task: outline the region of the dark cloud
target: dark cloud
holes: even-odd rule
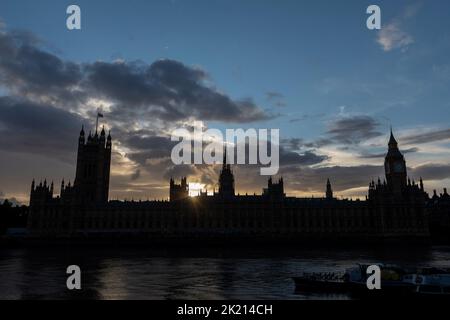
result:
[[[133,181],[139,179],[139,178],[141,175],[141,171],[142,170],[138,169],[131,175],[130,179]]]
[[[420,144],[438,141],[446,140],[450,139],[450,129],[444,129],[442,130],[438,130],[410,136],[402,137],[402,142],[406,144]]]
[[[334,140],[326,138],[320,138],[312,142],[306,142],[304,145],[309,148],[319,148],[327,145],[334,144],[335,142]]]
[[[209,187],[211,190],[211,186],[213,188],[215,188],[216,185],[218,180],[218,175],[216,174],[212,175],[209,171],[208,173],[205,173],[201,174],[200,179],[200,183],[202,183]]]
[[[364,140],[379,136],[381,133],[375,130],[378,126],[378,122],[370,116],[360,115],[359,116],[343,117],[331,122],[327,133],[330,139],[338,143],[347,144],[357,144]]]
[[[304,143],[303,139],[301,138],[290,138],[286,139],[282,139],[281,143],[286,149],[291,150],[299,150],[303,147]]]
[[[271,101],[274,100],[278,100],[284,98],[284,95],[278,92],[274,91],[268,91],[267,93],[266,91],[266,96],[267,100]]]
[[[241,123],[268,119],[272,117],[254,103],[250,98],[235,100],[213,87],[207,73],[200,68],[188,66],[178,61],[165,59],[149,64],[142,62],[101,62],[87,63],[82,65],[63,60],[57,56],[42,49],[38,42],[33,40],[31,35],[10,32],[0,29],[0,81],[14,93],[30,96],[41,101],[51,101],[54,106],[62,108],[69,106],[73,109],[77,103],[81,104],[91,98],[103,98],[113,102],[111,117],[124,123],[131,119],[135,121],[137,117],[150,120],[156,118],[166,121],[193,119],[210,120]]]
[[[368,153],[364,153],[359,156],[359,158],[368,159],[372,159],[383,158],[386,156],[386,152],[382,153],[378,153],[376,154]],[[401,148],[401,152],[404,154],[413,153],[419,152],[419,148],[413,147],[414,148],[402,149]]]
[[[325,161],[330,159],[330,157],[326,155],[321,155],[317,154],[316,150],[312,149],[304,150],[306,146],[303,139],[299,138],[291,138],[287,139],[282,139],[280,147],[280,166],[296,165],[307,166],[321,163]]]
[[[314,149],[301,151],[303,140],[299,138],[291,138],[289,139],[284,139],[279,147],[279,161],[280,166],[298,165],[303,166],[307,166],[322,163],[330,158],[326,155],[318,155]],[[235,164],[237,161],[238,147],[237,145],[234,152],[235,156]],[[249,151],[248,143],[246,143],[246,154],[247,160]],[[269,144],[268,149],[270,152],[271,148]]]
[[[329,159],[329,157],[325,155],[319,155],[312,151],[305,151],[304,153],[300,154],[296,152],[285,150],[284,148],[280,148],[280,166],[296,165],[307,166],[321,163]]]
[[[126,145],[133,150],[133,151],[126,155],[134,161],[142,165],[146,164],[147,160],[152,159],[157,159],[170,157],[172,148],[178,142],[172,141],[169,137],[155,136],[141,136],[132,134],[122,140]]]
[[[129,177],[125,176],[116,176],[112,175],[111,178],[110,195],[110,199],[144,200],[151,199],[167,199],[169,194],[168,192],[169,186],[168,181],[163,181],[160,179],[140,179],[140,183],[135,183],[134,181],[130,181]]]
[[[23,31],[6,32],[0,29],[0,82],[7,87],[14,93],[20,94],[22,96],[27,96],[31,95],[35,97],[41,98],[45,97],[45,101],[53,100],[57,97],[64,99],[75,99],[76,96],[74,86],[78,84],[82,77],[81,67],[79,65],[69,61],[64,61],[55,55],[42,50],[38,47],[41,43],[32,33]]]
[[[314,141],[306,142],[303,146],[310,148],[319,148],[324,146],[337,144],[344,145],[357,145],[366,140],[372,138],[382,135],[383,134],[376,130],[379,125],[378,121],[371,117],[366,115],[358,115],[352,116],[339,117],[330,121],[328,124],[328,128],[324,136]]]
[[[197,172],[194,165],[173,165],[166,168],[163,177],[167,180],[173,177],[174,178],[188,177],[192,175],[195,175]]]
[[[29,46],[21,46],[17,51],[12,60],[2,59],[1,64],[3,71],[5,71],[4,75],[9,82],[9,85],[14,84],[20,86],[27,86],[34,91],[44,90],[47,92],[54,87],[61,88],[67,87],[71,85],[75,85],[81,77],[80,67],[73,63],[63,61],[54,55],[42,51],[36,48]]]
[[[298,117],[292,118],[288,121],[292,123],[304,121],[306,120],[317,119],[323,118],[325,115],[324,113],[321,113],[317,114],[305,114]]]
[[[416,179],[421,177],[425,180],[442,180],[450,178],[450,164],[427,164],[410,169],[410,176],[416,177]]]
[[[270,91],[266,92],[266,100],[272,104],[277,107],[285,107],[286,105],[286,104],[284,100],[284,95],[278,92],[274,91]]]
[[[0,149],[10,152],[15,152],[46,155],[50,155],[55,158],[66,161],[73,161],[76,150],[77,142],[77,135],[81,127],[83,120],[80,116],[63,110],[10,97],[0,97]]]
[[[101,96],[116,101],[112,113],[121,116],[151,115],[167,121],[173,121],[194,118],[204,120],[215,120],[229,122],[249,122],[270,119],[268,115],[253,103],[251,99],[234,100],[206,84],[208,77],[205,71],[198,68],[189,67],[180,62],[173,60],[159,60],[150,65],[136,62],[119,62],[113,63],[99,62],[86,66],[87,79],[86,86],[92,90],[94,96]]]

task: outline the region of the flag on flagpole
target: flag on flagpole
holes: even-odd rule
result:
[[[99,117],[103,118],[103,114],[99,112],[98,113],[98,117]]]

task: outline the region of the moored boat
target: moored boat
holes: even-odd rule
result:
[[[377,264],[380,268],[381,272],[381,290],[368,290],[367,283],[368,276],[366,271],[369,265],[363,264],[359,264],[356,266],[348,269],[341,273],[327,273],[321,272],[303,273],[301,276],[293,278],[296,286],[296,291],[304,293],[312,292],[333,293],[346,293],[355,297],[374,296],[378,296],[382,297],[395,295],[400,296],[423,295],[450,295],[450,270],[433,268],[409,269],[393,265]]]

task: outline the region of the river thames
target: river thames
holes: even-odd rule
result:
[[[341,271],[358,263],[390,263],[405,266],[430,266],[450,268],[450,246],[399,247],[395,246],[373,248],[369,247],[347,248],[293,248],[281,250],[274,249],[250,248],[233,249],[215,248],[204,249],[184,248],[167,250],[134,246],[91,247],[67,246],[56,248],[0,248],[0,299],[198,299],[350,299],[345,295],[307,295],[295,293],[295,286],[291,278],[305,272],[332,272]],[[82,287],[81,291],[69,291],[66,287],[66,267],[74,264],[80,266]]]

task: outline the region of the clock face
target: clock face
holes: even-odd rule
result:
[[[399,173],[403,172],[403,163],[398,162],[394,164],[394,172]]]

